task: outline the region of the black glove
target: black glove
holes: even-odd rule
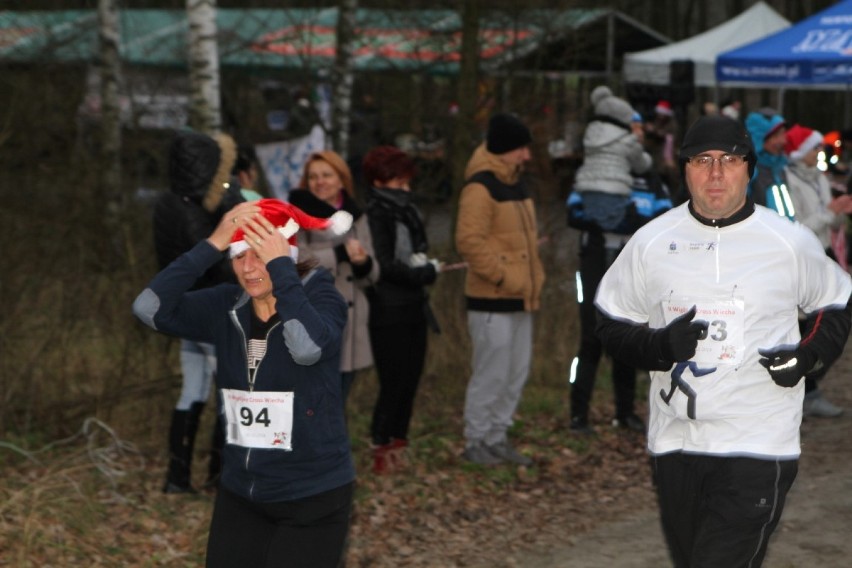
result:
[[[794,387],[814,366],[819,358],[810,350],[799,347],[783,346],[778,346],[770,349],[759,348],[758,352],[762,357],[759,361],[767,370],[775,383],[783,387]]]
[[[337,264],[347,262],[351,263],[348,253],[343,243],[334,246],[333,251],[335,255],[335,259]]]
[[[701,320],[692,321],[696,313],[696,306],[693,306],[689,311],[676,318],[661,331],[659,337],[659,349],[663,360],[677,362],[687,361],[694,356],[697,348],[698,341],[708,328],[708,322]]]

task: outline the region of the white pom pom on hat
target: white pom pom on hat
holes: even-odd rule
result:
[[[628,102],[614,95],[606,85],[602,85],[595,88],[590,94],[590,100],[594,107],[595,115],[608,117],[618,121],[625,126],[629,126],[634,119],[634,110]]]
[[[594,89],[590,94],[590,100],[594,106],[596,105],[604,99],[608,97],[614,96],[610,88],[605,85],[600,85]]]
[[[299,229],[329,231],[334,235],[340,236],[346,233],[352,226],[353,218],[351,214],[341,210],[336,212],[328,218],[320,218],[309,215],[293,205],[277,199],[266,198],[255,202],[261,209],[261,214],[277,228],[279,232],[287,238],[291,248],[291,256],[295,262],[298,258],[298,250],[295,236]],[[238,229],[232,237],[229,247],[229,256],[233,258],[249,248],[242,230]]]

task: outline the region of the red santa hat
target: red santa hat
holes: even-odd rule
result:
[[[800,161],[807,153],[823,144],[823,136],[820,132],[797,124],[787,130],[786,135],[786,140],[785,151],[793,161]]]
[[[307,214],[300,209],[290,204],[280,200],[267,198],[255,202],[261,209],[261,214],[269,221],[287,238],[291,248],[291,256],[295,262],[298,258],[298,249],[296,245],[296,234],[299,229],[329,231],[334,235],[341,236],[351,229],[353,218],[351,214],[342,210],[336,212],[328,218],[318,218]],[[229,249],[229,256],[233,258],[249,248],[249,244],[245,240],[245,233],[239,228],[232,237]]]
[[[660,100],[655,107],[655,111],[657,114],[670,117],[674,115],[670,102],[666,100]]]

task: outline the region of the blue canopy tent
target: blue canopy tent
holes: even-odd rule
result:
[[[852,86],[852,0],[843,0],[832,6],[772,35],[718,55],[716,63],[716,78],[719,85],[731,87],[753,86],[777,87],[781,90],[779,96],[779,106],[783,106],[783,88],[849,90]]]

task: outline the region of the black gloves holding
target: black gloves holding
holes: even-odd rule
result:
[[[773,381],[780,386],[789,388],[797,385],[801,379],[810,373],[818,372],[822,367],[819,357],[815,351],[808,346],[798,345],[781,345],[776,347],[758,349],[760,356],[759,363],[767,369]],[[688,361],[695,355],[698,342],[708,329],[708,322],[701,320],[692,321],[697,313],[694,305],[690,310],[675,319],[659,331],[655,341],[662,361],[681,362]]]
[[[795,387],[805,375],[810,372],[818,361],[817,355],[810,350],[799,346],[780,346],[770,349],[758,349],[758,353],[763,357],[758,362],[767,369],[773,381],[781,387]]]
[[[662,359],[666,361],[681,362],[691,359],[695,354],[700,337],[708,330],[709,323],[702,320],[692,321],[696,314],[696,306],[693,306],[690,310],[675,319],[660,331],[658,338],[658,346]]]

